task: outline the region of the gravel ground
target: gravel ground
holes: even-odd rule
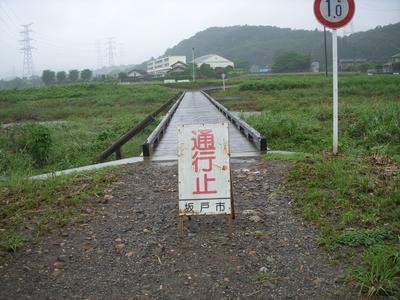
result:
[[[318,249],[316,241],[317,233],[303,223],[301,217],[293,213],[291,200],[283,188],[290,165],[285,162],[252,160],[233,163],[234,189],[236,212],[232,241],[226,237],[227,229],[225,217],[195,217],[185,223],[185,240],[178,239],[178,217],[177,165],[173,163],[142,163],[123,168],[116,172],[119,179],[110,186],[105,197],[87,210],[83,221],[53,232],[34,244],[29,244],[13,257],[4,258],[0,268],[0,299],[302,299],[357,298],[357,294],[342,283],[344,274],[340,267],[332,264],[329,257]]]

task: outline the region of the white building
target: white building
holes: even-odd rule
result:
[[[214,69],[220,67],[220,68],[224,68],[229,66],[234,67],[234,63],[231,61],[221,56],[214,54],[211,54],[203,56],[194,59],[195,64],[199,67],[204,64],[208,64],[209,65]]]
[[[147,64],[147,71],[150,75],[161,76],[165,75],[170,69],[171,71],[171,66],[178,62],[181,62],[186,64],[186,56],[167,56],[158,58],[154,59],[151,59]]]
[[[314,61],[313,63],[312,61],[311,67],[311,71],[315,73],[318,73],[320,70],[320,63],[316,61]]]
[[[146,71],[137,69],[133,69],[127,72],[128,81],[134,81],[146,79],[148,77],[148,73]]]

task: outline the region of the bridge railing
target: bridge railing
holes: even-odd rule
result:
[[[241,133],[245,135],[249,141],[255,145],[259,151],[267,151],[267,143],[266,138],[262,136],[259,132],[244,121],[236,116],[225,107],[214,99],[204,91],[201,91],[204,95],[232,124],[239,129]]]
[[[155,148],[163,136],[172,118],[183,98],[185,94],[185,92],[182,93],[182,94],[175,103],[170,109],[166,115],[156,128],[142,145],[142,152],[144,157],[150,157],[153,152]]]
[[[183,93],[175,96],[171,98],[164,104],[159,108],[151,113],[142,121],[123,135],[120,138],[104,151],[101,154],[98,159],[99,161],[103,161],[107,158],[114,153],[116,153],[116,159],[118,160],[123,158],[121,147],[136,135],[145,129],[148,125],[154,121],[158,114],[165,110],[174,103],[174,101],[178,98],[178,103],[182,97]]]

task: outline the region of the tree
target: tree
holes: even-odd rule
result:
[[[361,72],[365,73],[371,68],[370,64],[366,63],[363,64],[362,63],[359,67],[358,65],[358,70]]]
[[[215,74],[216,78],[220,79],[222,75],[223,74],[225,73],[226,75],[225,68],[220,67],[216,67],[218,68],[215,68]]]
[[[55,81],[55,72],[50,70],[44,70],[41,78],[43,82],[46,86],[53,84]]]
[[[78,81],[79,77],[79,71],[77,70],[70,70],[68,76],[69,81],[74,82]]]
[[[58,83],[62,83],[66,81],[66,78],[67,76],[65,71],[59,71],[61,72],[57,72],[56,76],[57,80]]]
[[[247,61],[242,60],[238,60],[234,62],[236,68],[247,70],[251,69],[250,68],[250,63]]]
[[[91,70],[87,69],[83,69],[85,70],[81,71],[81,79],[84,81],[90,81],[92,77],[92,73],[93,74]]]
[[[123,81],[127,79],[128,77],[128,76],[126,72],[120,72],[118,75],[118,79],[121,81]]]
[[[186,78],[184,79],[192,78],[193,72],[193,64],[191,63],[189,63],[184,71],[177,74],[171,74],[171,78]],[[197,79],[199,75],[199,69],[195,63],[195,75]]]
[[[288,51],[281,54],[276,57],[272,66],[272,71],[276,73],[289,72],[304,72],[310,70],[311,60],[311,56],[293,51]]]
[[[227,74],[235,70],[234,69],[232,66],[227,66],[226,68],[225,66],[225,71],[223,71]]]
[[[215,73],[214,68],[213,70],[209,64],[202,64],[199,69],[199,74],[201,78],[213,78],[215,77]]]

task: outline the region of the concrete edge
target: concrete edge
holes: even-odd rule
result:
[[[35,180],[39,180],[46,179],[59,176],[66,175],[79,172],[99,169],[112,166],[118,166],[136,163],[144,161],[143,157],[131,157],[133,158],[124,159],[108,162],[102,163],[86,166],[70,169],[43,174],[30,177],[30,179]]]

